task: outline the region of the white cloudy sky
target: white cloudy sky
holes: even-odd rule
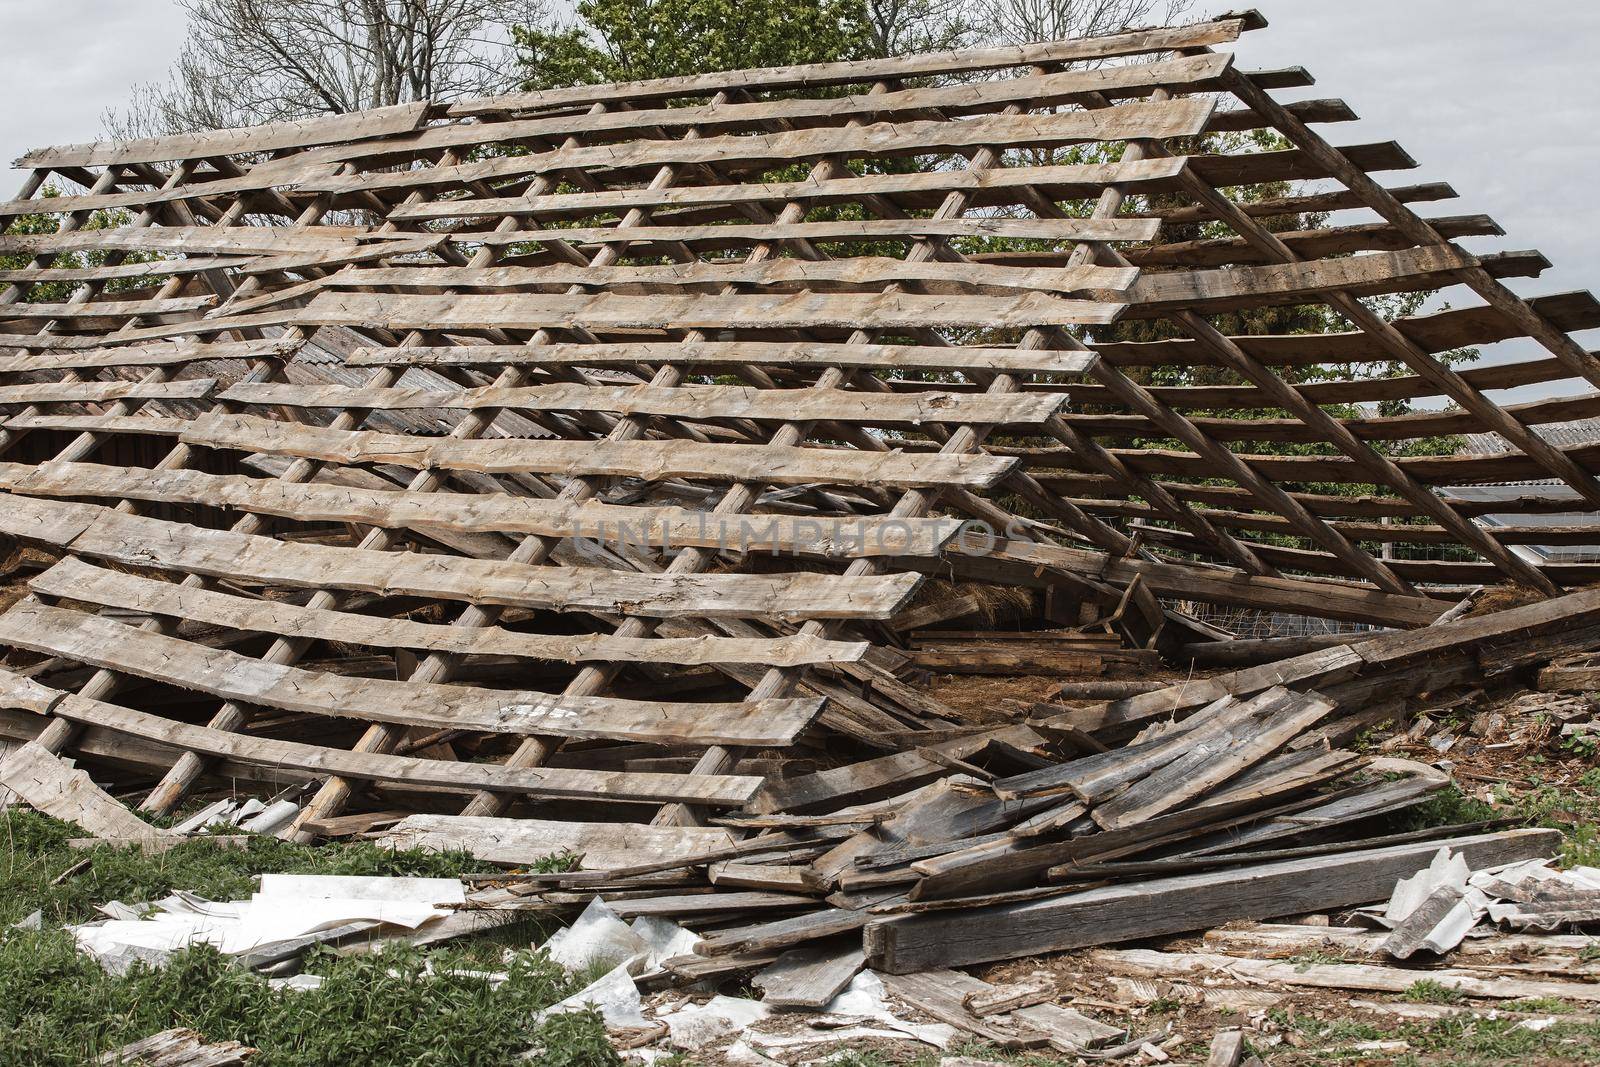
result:
[[[1306,65],[1319,84],[1282,96],[1343,96],[1363,119],[1327,129],[1338,143],[1398,139],[1422,165],[1417,171],[1387,176],[1396,182],[1450,180],[1461,199],[1428,208],[1443,213],[1488,212],[1508,231],[1505,240],[1464,242],[1471,248],[1540,248],[1556,265],[1540,280],[1513,283],[1526,293],[1593,287],[1600,281],[1600,198],[1594,195],[1600,167],[1600,3],[1591,0],[1418,0],[1256,0],[1272,25],[1247,35],[1237,49],[1246,68]],[[104,109],[123,100],[130,84],[160,79],[174,57],[183,29],[182,13],[171,0],[0,0],[0,82],[9,105],[0,111],[0,160],[9,161],[31,147],[97,138]],[[1225,0],[1201,0],[1201,9],[1228,10]]]

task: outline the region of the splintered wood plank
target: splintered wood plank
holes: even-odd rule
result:
[[[1315,724],[1334,708],[1334,704],[1315,695],[1305,696],[1274,688],[1255,701],[1250,716],[1216,735],[1193,739],[1188,750],[1090,812],[1096,823],[1108,831],[1129,826],[1177,808],[1244,771]]]
[[[359,780],[444,788],[465,793],[486,790],[540,798],[597,801],[703,804],[735,808],[747,802],[761,785],[761,778],[710,774],[685,775],[641,772],[591,771],[560,768],[520,768],[335,749],[191,725],[49,688],[0,669],[0,695],[10,707],[96,727],[206,755],[269,769],[282,768]]]
[[[119,400],[202,400],[210,396],[218,384],[215,379],[204,378],[167,382],[88,382],[42,383],[0,386],[0,404],[81,403],[102,403]]]
[[[359,408],[414,410],[503,408],[521,410],[594,411],[695,420],[734,418],[781,421],[829,420],[856,423],[1040,424],[1050,419],[1067,402],[1065,393],[966,394],[936,391],[896,394],[837,389],[758,389],[739,385],[629,386],[590,386],[568,383],[528,387],[481,387],[453,391],[254,382],[231,385],[219,395],[225,401],[260,406]],[[0,402],[4,402],[4,387],[0,387]]]
[[[882,555],[937,556],[962,527],[957,518],[899,519],[866,516],[831,519],[760,514],[724,515],[667,506],[636,506],[452,492],[422,493],[211,474],[184,469],[127,468],[85,463],[52,461],[36,466],[0,462],[0,488],[33,496],[130,498],[156,502],[196,504],[311,521],[347,522],[389,528],[480,533],[487,530],[665,548],[686,546],[808,553],[841,558]]]
[[[183,1028],[173,1028],[130,1043],[102,1055],[94,1062],[111,1067],[242,1067],[258,1050],[235,1041],[209,1042],[198,1032]]]
[[[868,925],[864,934],[870,967],[896,974],[997,960],[1200,929],[1233,920],[1320,911],[1384,898],[1399,878],[1411,875],[1445,844],[1464,855],[1473,868],[1551,855],[1559,846],[1559,832],[1546,830],[1516,830],[1444,841],[1431,841],[1102,887],[1026,903],[878,918]]]
[[[58,756],[36,743],[31,741],[11,750],[0,762],[0,784],[40,812],[77,825],[96,837],[119,840],[166,836],[168,832],[145,822],[95,784],[86,772],[72,768]]]
[[[304,713],[435,729],[462,729],[494,733],[625,740],[664,744],[765,746],[788,745],[821,711],[820,699],[779,699],[728,704],[681,704],[337,675],[267,662],[76,611],[23,602],[0,616],[0,641],[241,703]]]
[[[678,440],[592,441],[431,439],[370,431],[342,431],[243,416],[220,416],[191,421],[182,428],[182,439],[188,444],[318,459],[347,465],[393,463],[417,469],[431,467],[492,473],[539,473],[630,477],[734,480],[783,485],[815,483],[917,487],[989,487],[1014,468],[1017,460],[977,454],[903,453],[761,445],[709,444]]]
[[[1122,314],[1122,304],[1066,299],[1041,293],[1007,296],[755,292],[729,295],[533,294],[529,293],[438,295],[351,293],[325,289],[304,308],[287,308],[232,320],[220,317],[206,321],[210,331],[228,328],[230,322],[400,330],[590,329],[597,332],[630,329],[718,330],[731,328],[808,329],[828,327],[903,330],[937,326],[1018,327],[1113,323]],[[677,228],[662,227],[663,233],[651,235],[632,231],[592,231],[597,241],[692,240]],[[747,238],[758,243],[783,237],[769,226],[749,226]],[[737,238],[742,228],[731,225],[712,227],[722,239]],[[587,231],[558,230],[562,240],[580,240]],[[969,230],[1004,229],[999,220],[979,226],[976,219]],[[860,237],[871,224],[855,222],[851,232]],[[907,224],[900,228],[913,237],[917,228]],[[1062,239],[1083,240],[1083,236],[1066,232]],[[517,230],[522,241],[539,235]],[[795,237],[819,237],[823,234],[795,233]]]
[[[804,946],[786,951],[772,964],[754,976],[750,983],[762,992],[763,1001],[776,1007],[794,1009],[820,1010],[845,988],[864,965],[864,952],[858,943],[838,946]]]
[[[986,371],[1070,375],[1086,373],[1093,365],[1093,355],[1069,350],[857,344],[814,342],[699,341],[695,342],[627,342],[586,344],[421,346],[406,348],[365,347],[356,349],[345,359],[348,366],[630,366],[662,363],[686,366],[724,366],[831,367],[893,370]]]
[[[537,566],[501,561],[282,542],[268,537],[201,528],[121,513],[105,507],[11,496],[0,513],[0,530],[30,542],[69,547],[78,554],[139,566],[151,566],[240,581],[318,589],[335,588],[559,610],[621,612],[662,618],[691,613],[711,617],[889,617],[913,595],[920,578],[907,574],[848,578],[816,573],[771,574],[649,574],[594,568]]]
[[[435,286],[499,291],[547,286],[583,285],[605,287],[630,285],[675,286],[736,283],[762,285],[834,283],[865,286],[899,282],[946,283],[979,291],[1013,289],[1038,292],[1125,291],[1140,277],[1137,268],[1092,266],[1022,267],[929,260],[913,261],[883,256],[864,256],[835,260],[769,259],[754,262],[731,260],[636,266],[583,266],[553,264],[544,266],[355,268],[329,277],[325,284],[340,290],[377,286],[409,288]]]
[[[741,663],[788,666],[859,661],[867,652],[867,643],[836,641],[800,634],[769,638],[698,637],[678,638],[633,638],[604,635],[551,635],[522,633],[494,627],[465,627],[377,617],[304,606],[282,601],[254,599],[98,568],[70,556],[29,581],[35,594],[286,637],[332,641],[384,649],[407,648],[471,655],[503,655],[564,661],[647,662],[691,665]]]
[[[406,103],[323,118],[310,118],[237,128],[124,140],[57,146],[33,150],[14,162],[18,168],[58,168],[145,163],[271,151],[402,134],[416,129],[424,123],[430,106],[426,101]]]
[[[482,860],[509,865],[526,866],[554,856],[577,855],[579,870],[608,870],[656,861],[673,856],[693,857],[733,846],[733,839],[727,830],[715,828],[659,826],[623,823],[413,814],[386,830],[374,840],[383,847],[437,851],[463,850]]]
[[[889,973],[882,976],[885,988],[896,997],[927,1013],[935,1019],[963,1030],[999,1047],[1012,1049],[1035,1048],[1048,1044],[1048,1034],[1025,1025],[1018,1026],[1008,1018],[983,1018],[970,1011],[965,1004],[966,997],[992,989],[989,984],[969,975],[950,970],[930,969],[928,973],[914,974]]]

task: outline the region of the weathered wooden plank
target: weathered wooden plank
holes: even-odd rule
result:
[[[0,314],[6,321],[47,320],[54,319],[75,320],[108,318],[113,319],[181,314],[203,310],[215,304],[216,298],[212,295],[141,300],[137,299],[73,302],[25,302],[6,305]]]
[[[322,483],[299,483],[180,469],[162,470],[52,461],[38,466],[0,462],[0,488],[32,496],[129,498],[157,502],[195,504],[310,521],[346,522],[379,527],[473,532],[495,531],[667,548],[688,546],[755,551],[800,552],[842,558],[895,554],[934,556],[962,529],[959,519],[910,520],[873,517],[816,518],[757,514],[719,514],[667,506],[634,506],[454,492],[415,493]]]
[[[949,51],[911,56],[765,68],[596,85],[585,85],[481,98],[450,106],[450,113],[464,115],[577,106],[618,99],[639,100],[710,94],[723,90],[742,89],[765,92],[963,73],[993,68],[1082,61],[1232,43],[1258,16],[1241,14],[1183,27],[1137,30],[1054,42]]]
[[[813,342],[699,341],[695,342],[630,342],[587,344],[421,346],[408,348],[365,347],[356,349],[345,359],[349,366],[631,366],[643,363],[719,367],[748,365],[807,368],[842,367],[880,370],[1001,371],[1020,373],[1076,375],[1087,372],[1093,365],[1093,356],[1069,350],[855,344]]]
[[[1043,188],[1062,197],[1093,197],[1108,184],[1163,187],[1173,182],[1184,169],[1183,156],[1101,163],[1006,167],[988,170],[950,169],[904,173],[845,175],[826,179],[609,189],[512,197],[434,201],[396,207],[387,217],[407,221],[488,216],[555,218],[588,216],[667,207],[722,207],[731,205],[850,202],[876,195],[914,202],[932,198],[934,206],[949,192],[963,192],[980,204],[1022,202],[1028,189]],[[429,185],[452,184],[420,170],[417,178]]]
[[[581,244],[686,242],[705,248],[738,247],[775,240],[852,241],[915,240],[930,237],[959,238],[998,238],[1078,242],[1086,241],[1135,242],[1154,240],[1159,232],[1159,220],[1125,219],[955,217],[946,219],[879,219],[785,223],[690,225],[649,225],[484,232],[455,232],[451,236],[454,242],[495,247],[545,240]]]
[[[436,729],[464,729],[492,733],[628,740],[661,744],[787,746],[821,712],[821,700],[776,700],[729,704],[680,704],[327,674],[260,660],[76,611],[23,602],[0,616],[0,641],[246,704],[297,712]]]
[[[830,326],[893,329],[954,325],[998,327],[1111,323],[1121,313],[1121,305],[1064,299],[1039,293],[1005,297],[965,296],[928,296],[915,294],[757,293],[726,295],[629,295],[608,292],[591,296],[526,294],[473,294],[450,296],[324,292],[304,308],[279,310],[249,317],[254,323],[270,313],[280,324],[428,330],[567,329],[581,326],[596,331],[649,328],[700,329],[747,328],[794,329]],[[767,227],[755,227],[749,234],[755,242],[777,239]],[[225,328],[229,319],[209,320],[213,329]]]
[[[0,373],[9,374],[123,367],[179,366],[198,361],[217,359],[257,359],[285,355],[299,347],[299,342],[277,339],[257,341],[216,342],[208,344],[162,344],[139,346],[92,348],[63,352],[19,353],[0,355]],[[5,339],[0,337],[0,349],[5,346]]]
[[[0,386],[0,405],[55,403],[102,403],[119,400],[201,400],[209,397],[218,385],[216,379],[202,378],[163,382],[123,382],[119,381],[55,382]]]
[[[125,140],[68,145],[37,149],[22,156],[14,165],[20,168],[54,168],[119,165],[271,151],[401,134],[417,129],[425,121],[429,108],[428,102],[412,102],[329,117],[301,119],[246,127]]]
[[[1188,750],[1089,813],[1103,829],[1114,830],[1163,814],[1196,798],[1247,769],[1308,729],[1334,708],[1334,704],[1315,695],[1302,695],[1275,688],[1256,700],[1251,716],[1218,736],[1196,740]]]
[[[1155,313],[1185,307],[1201,312],[1256,304],[1341,290],[1364,293],[1371,287],[1384,287],[1371,291],[1393,291],[1389,283],[1402,283],[1409,289],[1439,288],[1440,276],[1478,265],[1477,258],[1447,244],[1349,257],[1214,270],[1144,273],[1128,297],[1141,313]]]
[[[956,121],[928,120],[803,128],[775,133],[709,136],[692,139],[645,139],[572,147],[503,157],[475,165],[478,178],[557,173],[576,169],[621,170],[668,165],[727,165],[731,163],[791,163],[814,156],[874,157],[948,152],[989,145],[1047,146],[1095,141],[1194,136],[1204,130],[1214,108],[1211,100],[1203,96],[1152,103],[1130,103],[1093,110],[1021,115],[987,114]],[[298,185],[301,190],[332,193],[409,188],[426,172],[409,170],[309,178]],[[431,141],[462,138],[473,145],[494,137],[488,128],[478,127],[469,133],[433,135]],[[304,162],[324,162],[353,153],[351,149],[311,153]],[[437,168],[454,185],[465,185],[466,174],[448,166]],[[516,122],[502,125],[506,132],[516,131]],[[395,146],[408,154],[410,146]]]
[[[573,383],[525,387],[485,387],[454,390],[301,385],[270,382],[248,382],[226,387],[219,398],[239,405],[414,410],[503,408],[517,410],[596,411],[638,415],[657,415],[690,420],[729,418],[787,421],[829,420],[872,424],[1038,424],[1048,421],[1068,400],[1064,393],[965,394],[940,391],[894,394],[838,389],[759,389],[741,385],[623,386],[589,386]],[[4,387],[0,387],[0,403],[6,403]]]
[[[235,1041],[207,1042],[201,1033],[185,1028],[172,1028],[130,1043],[102,1055],[94,1063],[114,1067],[243,1067],[258,1050]]]
[[[181,259],[157,259],[137,262],[78,267],[20,267],[0,269],[0,282],[24,284],[58,282],[82,282],[139,279],[156,279],[175,275],[192,274],[240,266],[251,261],[246,257],[223,257],[219,256]],[[34,206],[31,211],[37,211],[37,201],[25,201]],[[6,214],[5,205],[0,205],[0,215]]]
[[[14,749],[0,761],[0,784],[40,812],[82,827],[96,837],[126,840],[166,836],[168,832],[144,821],[92,782],[87,772],[72,768],[58,756],[36,743],[31,741]]]
[[[629,638],[601,634],[557,635],[523,633],[494,627],[465,627],[386,618],[309,607],[281,601],[252,599],[99,568],[69,556],[30,580],[30,588],[39,595],[287,637],[331,641],[381,648],[407,648],[470,655],[502,655],[573,662],[639,662],[689,664],[743,663],[788,666],[859,661],[869,648],[865,642],[835,641],[798,634],[771,638],[696,637],[678,638]]]
[[[340,750],[196,726],[45,687],[11,672],[0,671],[0,705],[44,715],[51,714],[74,722],[263,768],[283,768],[354,779],[439,787],[464,792],[486,790],[554,799],[705,804],[736,807],[745,803],[761,785],[761,778],[707,774],[683,775],[635,772],[603,772],[556,768],[524,768]]]
[[[725,260],[637,266],[582,266],[555,264],[534,267],[506,266],[482,268],[405,266],[349,269],[327,278],[328,287],[342,290],[381,286],[399,288],[439,287],[496,291],[579,285],[603,287],[728,284],[820,286],[824,284],[867,286],[897,283],[943,283],[978,292],[1013,290],[1065,293],[1079,292],[1124,293],[1140,276],[1136,268],[1085,265],[1037,268],[924,260],[910,261],[884,256],[862,256],[818,261],[790,258],[743,261]]]
[[[830,575],[650,574],[572,567],[535,566],[498,560],[430,556],[279,541],[269,537],[214,530],[121,513],[101,506],[11,496],[0,511],[0,531],[33,543],[49,543],[91,557],[243,581],[317,589],[334,588],[572,611],[597,611],[669,618],[685,614],[716,618],[749,615],[800,618],[827,617],[888,617],[914,593],[918,579],[907,574],[844,579]]]
[[[366,239],[379,241],[413,239],[413,235],[391,236],[356,227],[312,227],[291,231],[265,226],[168,226],[139,228],[125,227],[80,230],[57,233],[0,235],[0,252],[33,254],[84,251],[113,251],[240,254],[316,253],[338,251]]]
[[[772,964],[753,977],[750,984],[762,991],[763,1001],[776,1007],[793,1009],[820,1010],[845,988],[864,965],[864,954],[859,944],[836,946],[804,946],[786,951]]]
[[[570,855],[578,857],[577,870],[607,870],[656,861],[673,855],[696,856],[733,846],[733,837],[723,828],[658,826],[623,823],[413,814],[387,829],[375,839],[385,847],[439,851],[460,850],[490,862],[524,867],[555,856]]]
[[[565,137],[688,126],[706,131],[747,126],[759,130],[776,122],[844,121],[853,118],[884,118],[937,110],[950,115],[997,110],[1015,102],[1038,107],[1065,102],[1083,93],[1101,93],[1113,98],[1160,85],[1176,89],[1216,80],[1228,69],[1232,57],[1224,52],[1132,64],[1121,64],[1053,73],[920,86],[881,93],[786,97],[751,101],[558,113],[554,115],[508,120],[502,117],[507,109],[490,105],[495,99],[451,105],[450,115],[476,114],[486,117],[480,125],[435,127],[407,142],[414,149],[431,149],[492,141],[531,139],[558,141]]]
[[[1517,830],[1445,841],[1432,841],[1103,887],[1022,904],[958,911],[937,911],[875,919],[863,933],[870,967],[892,973],[908,973],[935,967],[956,966],[1187,931],[1239,919],[1311,912],[1366,902],[1387,896],[1398,878],[1411,875],[1444,844],[1465,855],[1470,866],[1479,867],[1551,855],[1559,846],[1559,832],[1546,830]]]
[[[723,479],[778,484],[828,483],[900,486],[991,485],[1011,470],[1015,461],[982,455],[878,453],[854,450],[645,440],[624,442],[594,441],[426,439],[371,431],[338,431],[243,416],[225,416],[187,422],[181,437],[188,444],[320,459],[345,464],[395,463],[413,468],[436,467],[494,473],[586,474],[649,478]]]

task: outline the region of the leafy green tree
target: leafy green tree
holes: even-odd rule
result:
[[[520,49],[525,89],[691,75],[711,71],[860,59],[874,54],[874,38],[861,0],[584,0],[577,5],[578,24],[557,30],[534,26],[517,26],[512,33]]]

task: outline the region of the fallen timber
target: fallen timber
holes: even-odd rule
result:
[[[1521,299],[1501,282],[1545,269],[1539,252],[1465,253],[1454,239],[1500,232],[1486,215],[1415,213],[1456,194],[1443,183],[1385,188],[1369,175],[1417,165],[1395,143],[1333,148],[1314,128],[1355,117],[1340,100],[1277,104],[1270,90],[1309,84],[1305,71],[1242,73],[1224,46],[1261,22],[1249,15],[1077,41],[413,104],[325,120],[34,151],[26,188],[0,215],[53,215],[56,231],[0,234],[19,264],[0,273],[0,527],[18,596],[0,615],[0,738],[26,742],[0,762],[0,786],[101,838],[136,840],[150,827],[102,786],[162,814],[225,781],[316,787],[283,837],[362,836],[395,846],[466,850],[507,869],[484,911],[569,913],[599,896],[621,915],[682,919],[702,940],[649,979],[662,984],[746,975],[773,1005],[817,1008],[870,966],[906,1001],[1014,1047],[1074,1047],[1109,1036],[1032,989],[997,990],[948,968],[1373,902],[1447,845],[1480,866],[1551,855],[1551,831],[1471,826],[1396,835],[1387,820],[1451,784],[1438,766],[1354,751],[1357,733],[1427,694],[1543,672],[1549,690],[1587,687],[1600,638],[1599,568],[1541,557],[1538,546],[1592,544],[1600,444],[1559,431],[1600,415],[1600,363],[1569,335],[1600,327],[1600,303],[1584,292]],[[1221,333],[1229,312],[1325,304],[1349,329],[1282,336]],[[1213,608],[1375,627],[1310,637],[1235,638]],[[1385,321],[1362,298],[1463,286],[1482,303]],[[1030,678],[1027,699],[963,707],[957,677]],[[1454,369],[1453,349],[1520,339],[1544,351],[1505,365]],[[1093,145],[1115,163],[1027,166],[1013,157],[1066,145]],[[1468,587],[1520,587],[1530,603],[1471,615]],[[1279,151],[1229,151],[1217,131],[1275,132]],[[1445,435],[1472,442],[1453,454],[1379,447]],[[1500,406],[1486,392],[1546,387],[1552,399]],[[1316,184],[1259,199],[1236,191],[1275,182]],[[527,873],[553,853],[572,857],[573,870]],[[128,225],[86,226],[105,210],[129,212]],[[1338,380],[1304,382],[1306,367],[1346,369]]]

